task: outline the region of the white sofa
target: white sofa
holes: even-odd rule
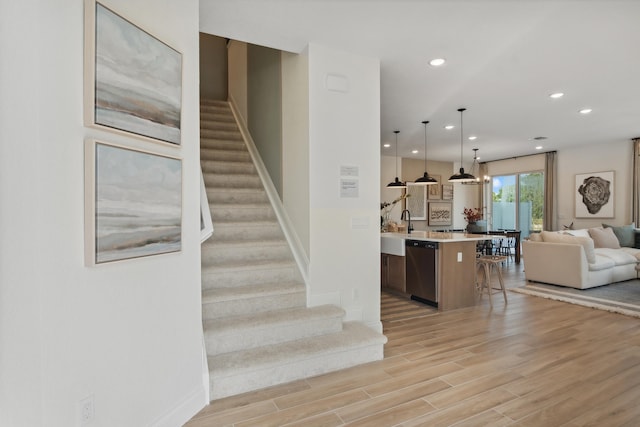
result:
[[[595,229],[569,230],[562,232],[551,232],[543,231],[538,235],[532,234],[528,240],[522,242],[525,276],[528,281],[540,282],[576,288],[584,289],[637,278],[636,266],[640,260],[640,249],[626,246],[620,246],[620,241],[613,232],[613,228],[593,228]],[[612,235],[616,241],[611,240]]]

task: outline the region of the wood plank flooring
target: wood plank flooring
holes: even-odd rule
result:
[[[504,303],[501,293],[493,295],[493,310],[489,307],[487,296],[475,307],[440,313],[419,304],[387,294],[382,296],[381,316],[387,341],[384,360],[345,370],[212,402],[188,423],[188,427],[239,426],[466,426],[639,426],[640,420],[640,319],[531,296],[508,292],[508,304]],[[525,284],[521,266],[510,263],[504,269],[507,288]]]

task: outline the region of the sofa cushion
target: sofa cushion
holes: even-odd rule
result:
[[[577,229],[575,230],[567,230],[566,233],[578,237],[582,237],[591,238],[588,229]]]
[[[608,257],[596,254],[595,258],[595,262],[588,264],[589,271],[599,271],[614,268],[615,264],[614,260]]]
[[[540,234],[543,242],[554,243],[579,244],[583,246],[584,250],[588,263],[595,263],[594,241],[590,238],[586,237],[579,237],[568,234],[564,234],[553,232],[546,231],[542,231]]]
[[[634,247],[635,241],[635,222],[629,225],[623,226],[614,226],[602,223],[603,228],[612,228],[613,232],[618,239],[620,246],[625,247]]]
[[[617,237],[616,237],[611,228],[589,228],[589,233],[594,243],[594,248],[603,248],[620,249],[620,244]]]
[[[610,259],[614,262],[616,266],[620,265],[635,264],[638,262],[638,258],[632,254],[620,249],[600,248],[596,248],[595,251],[596,255],[606,257]]]
[[[621,250],[637,258],[638,262],[640,262],[640,249],[634,248],[622,247]]]

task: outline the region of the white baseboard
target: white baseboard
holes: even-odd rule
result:
[[[188,421],[209,403],[205,396],[206,392],[203,387],[200,385],[172,409],[168,412],[149,424],[152,427],[171,427],[182,426]]]

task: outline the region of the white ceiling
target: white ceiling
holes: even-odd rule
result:
[[[471,162],[474,146],[483,161],[536,153],[535,146],[539,144],[547,151],[587,144],[621,143],[640,135],[640,1],[624,0],[439,0],[200,0],[200,27],[203,32],[292,52],[301,52],[309,42],[380,59],[381,75],[381,142],[381,154],[395,155],[393,130],[399,129],[399,155],[423,159],[424,143],[423,120],[428,120],[428,157],[433,160],[454,161],[460,159],[460,107],[464,107],[464,163]],[[428,66],[428,60],[444,57],[447,64],[438,68]],[[552,100],[548,95],[558,91],[566,93],[562,99]],[[579,114],[578,110],[587,107],[594,109],[590,115]],[[457,127],[449,132],[442,127],[452,123]],[[392,142],[392,148],[382,149],[383,142]],[[531,139],[539,136],[549,138],[540,142]],[[475,141],[466,140],[469,135],[478,135]],[[419,154],[411,154],[411,149],[419,149]]]

